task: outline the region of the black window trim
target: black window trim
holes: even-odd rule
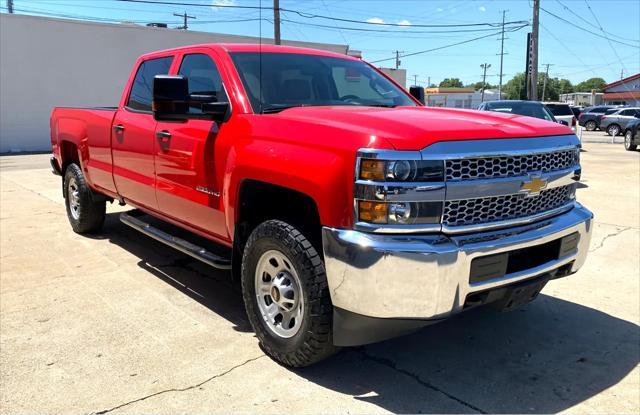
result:
[[[129,107],[128,105],[135,80],[135,79],[140,68],[145,63],[154,60],[160,59],[171,58],[171,61],[169,65],[169,73],[174,61],[177,55],[173,54],[170,54],[162,56],[156,56],[148,59],[142,60],[136,68],[135,74],[130,88],[128,92],[126,102],[123,109],[129,112],[142,114],[153,115],[153,111],[140,110]]]

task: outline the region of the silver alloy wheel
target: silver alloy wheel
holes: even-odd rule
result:
[[[588,121],[585,126],[588,132],[589,131],[594,131],[596,128],[596,123],[593,121]]]
[[[624,146],[625,144],[625,149],[629,150],[631,146],[631,138],[632,134],[631,131],[627,131],[625,135]]]
[[[80,198],[79,187],[75,178],[76,177],[71,177],[68,182],[67,189],[67,196],[69,200],[69,206],[72,217],[76,220],[80,219],[79,218],[80,210]]]
[[[302,295],[301,283],[296,271],[291,262],[284,254],[276,250],[269,250],[262,255],[257,264],[255,274],[255,286],[256,298],[259,310],[268,328],[279,337],[286,338],[293,337],[300,329],[304,315],[304,299]]]
[[[613,137],[617,136],[619,132],[619,128],[617,125],[613,125],[609,127],[608,126],[607,132]]]

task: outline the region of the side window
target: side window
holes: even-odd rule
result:
[[[162,58],[152,59],[142,62],[138,69],[128,98],[127,107],[135,110],[144,111],[151,111],[153,84],[153,80],[156,75],[168,74],[173,58],[174,57],[164,57]]]
[[[215,95],[218,102],[224,102],[229,101],[222,85],[220,74],[215,64],[210,57],[204,54],[190,54],[184,56],[178,74],[183,75],[188,78],[189,94],[198,94]],[[190,112],[195,113],[201,112],[201,108],[197,104],[190,107]]]

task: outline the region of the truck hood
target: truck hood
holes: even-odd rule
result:
[[[420,150],[436,142],[459,140],[517,138],[574,134],[569,127],[535,118],[494,112],[444,108],[412,107],[383,108],[377,107],[343,106],[326,106],[324,107],[294,107],[272,115],[280,119],[335,128],[357,134],[385,139],[397,150]]]

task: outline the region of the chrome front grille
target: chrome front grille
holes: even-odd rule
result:
[[[445,172],[447,181],[455,181],[494,178],[509,177],[525,175],[530,172],[548,172],[566,169],[579,164],[579,149],[570,149],[551,152],[512,156],[500,156],[445,160]]]
[[[523,194],[514,194],[503,196],[445,201],[443,213],[443,224],[447,226],[458,226],[480,224],[527,217],[563,206],[574,198],[575,185],[571,184],[542,191],[539,195],[527,197]]]

